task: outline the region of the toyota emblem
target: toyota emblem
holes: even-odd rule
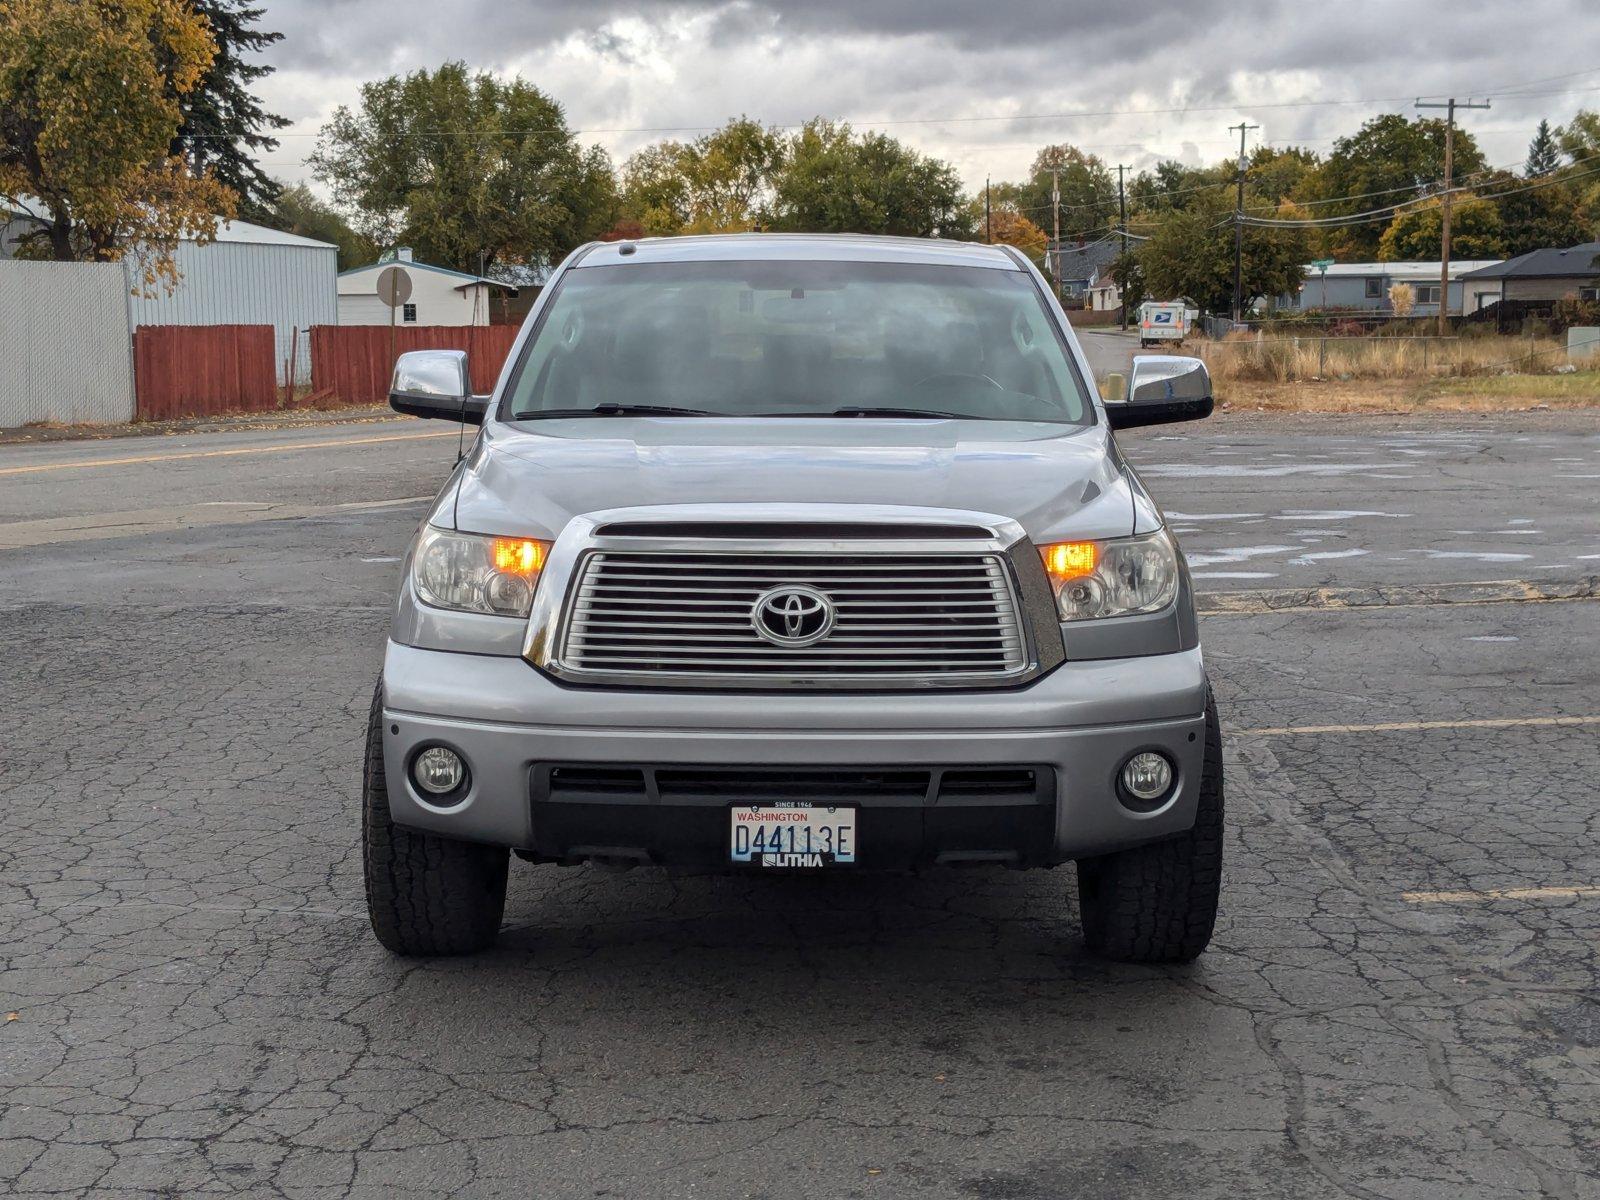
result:
[[[756,599],[751,611],[751,624],[757,635],[772,644],[788,648],[809,646],[824,639],[834,628],[837,614],[835,604],[825,593],[806,585],[786,585],[771,589]]]

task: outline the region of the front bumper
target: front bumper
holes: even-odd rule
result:
[[[984,824],[993,824],[996,856],[1032,866],[1089,856],[1181,833],[1193,826],[1204,747],[1205,676],[1199,649],[1138,658],[1068,662],[1025,687],[1005,691],[875,694],[624,691],[560,685],[521,659],[426,650],[389,642],[384,669],[384,747],[391,813],[396,823],[456,838],[501,844],[559,858],[561,846],[611,846],[664,862],[689,862],[682,849],[628,845],[628,830],[704,829],[704,864],[722,861],[726,823],[705,810],[733,802],[712,796],[698,798],[682,823],[635,806],[636,819],[622,822],[596,802],[588,831],[582,799],[563,798],[557,839],[546,780],[550,764],[637,764],[649,769],[674,767],[894,771],[1036,766],[1053,782],[1040,822],[1014,821],[995,808],[993,821],[929,790],[923,815],[908,827],[905,811],[882,820],[908,862],[942,860],[935,807],[962,829],[960,853],[981,858]],[[1154,812],[1133,812],[1118,801],[1114,779],[1127,755],[1154,747],[1178,764],[1172,796]],[[467,760],[472,778],[463,796],[443,809],[426,803],[409,780],[408,765],[420,748],[442,742]],[[872,837],[873,800],[862,800],[862,842]],[[642,805],[663,803],[653,787]]]

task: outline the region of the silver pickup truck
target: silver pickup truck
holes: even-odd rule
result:
[[[867,237],[752,235],[595,244],[574,251],[538,298],[489,397],[471,395],[465,355],[447,350],[402,355],[390,399],[399,412],[482,425],[411,544],[369,722],[362,841],[371,922],[381,944],[400,954],[459,954],[490,946],[501,923],[510,854],[541,864],[655,865],[688,871],[854,871],[978,865],[1049,869],[1075,860],[1084,934],[1091,951],[1127,961],[1189,961],[1210,940],[1220,885],[1223,785],[1219,727],[1202,659],[1186,565],[1162,514],[1118,449],[1113,429],[1208,416],[1212,389],[1203,363],[1182,357],[1137,357],[1123,402],[1104,403],[1066,319],[1033,265],[1009,247]]]

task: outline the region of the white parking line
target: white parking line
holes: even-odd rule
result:
[[[1409,903],[1429,904],[1434,903],[1469,903],[1502,900],[1566,899],[1600,897],[1600,886],[1588,885],[1573,885],[1480,890],[1402,892],[1402,899]]]
[[[1227,731],[1234,736],[1270,736],[1325,735],[1461,729],[1497,729],[1502,728],[1583,726],[1600,724],[1600,715],[1550,716],[1398,722],[1363,724],[1237,729]]]

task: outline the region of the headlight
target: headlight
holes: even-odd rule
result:
[[[1102,541],[1056,543],[1039,547],[1056,596],[1062,622],[1121,616],[1157,611],[1169,605],[1176,595],[1178,582],[1177,550],[1166,528],[1146,536]]]
[[[419,536],[412,559],[412,583],[420,599],[431,606],[453,610],[525,618],[529,615],[537,579],[550,546],[548,542],[529,539],[484,536],[446,531],[427,526]]]

